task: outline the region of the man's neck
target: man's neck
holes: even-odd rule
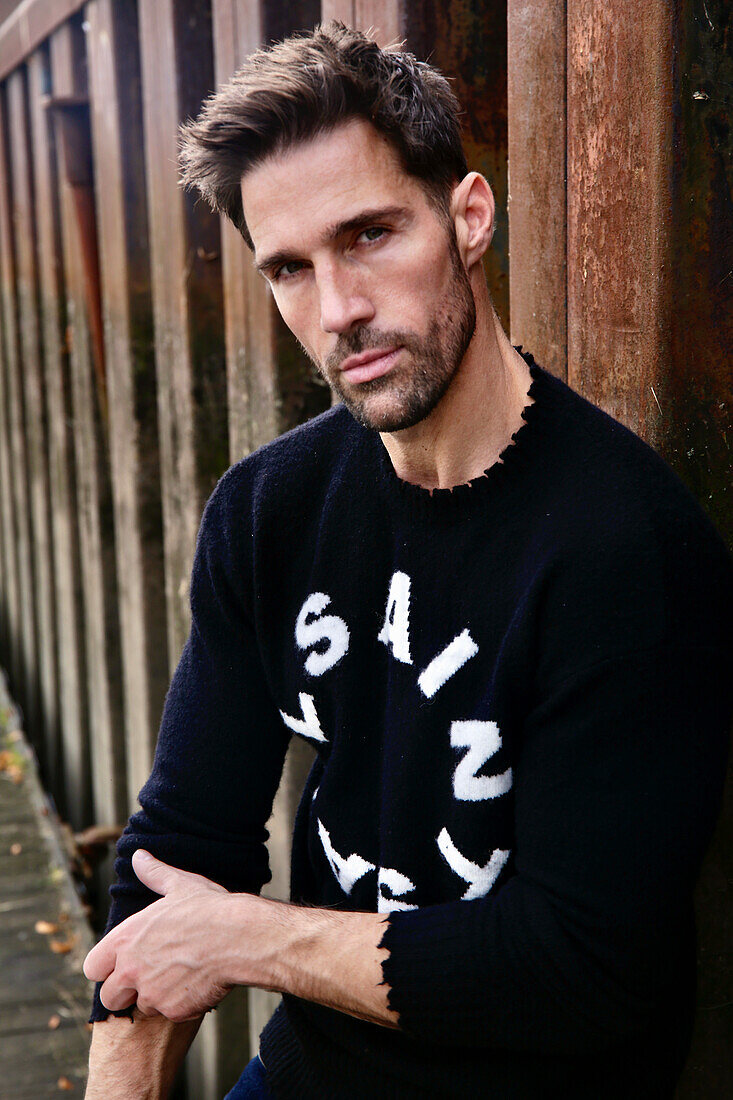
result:
[[[391,433],[380,433],[397,475],[403,480],[429,489],[453,487],[480,476],[495,463],[522,424],[522,411],[530,401],[528,395],[531,379],[528,365],[511,345],[492,307],[482,272],[478,271],[472,280],[476,303],[476,329],[466,354],[449,388],[432,413],[414,427]]]

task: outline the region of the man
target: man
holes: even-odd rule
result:
[[[86,959],[85,972],[98,982],[88,1098],[163,1095],[202,1017],[236,983],[278,990],[285,1000],[261,1035],[261,1061],[248,1068],[238,1094],[284,1097],[671,1097],[688,1049],[694,992],[692,890],[719,806],[730,714],[731,566],[721,542],[686,490],[647,446],[510,345],[492,308],[481,263],[492,237],[494,206],[489,184],[464,164],[454,97],[438,72],[336,23],[254,55],[184,131],[184,179],[239,226],[286,322],[343,403],[234,466],[221,480],[203,516],[192,580],[192,630],[168,696],[153,771],[120,844],[108,934]],[[291,734],[305,737],[319,752],[295,820],[291,905],[256,897],[268,876],[264,829]],[[136,1006],[135,1023],[107,1016]]]

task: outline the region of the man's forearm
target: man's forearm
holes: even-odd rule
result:
[[[176,1074],[201,1023],[201,1019],[175,1024],[161,1016],[143,1017],[136,1011],[134,1023],[126,1017],[110,1017],[94,1024],[89,1063],[89,1073],[85,1100],[166,1100],[173,1085]]]
[[[196,1019],[218,1003],[233,985],[251,986],[289,993],[373,1022],[396,1028],[399,1017],[388,1007],[388,988],[383,981],[382,964],[389,954],[380,945],[386,920],[383,914],[301,907],[248,894],[232,894],[204,877],[174,868],[136,851],[132,861],[142,883],[164,896],[117,926],[88,954],[83,967],[88,979],[102,982],[100,1002],[114,1012],[136,1003],[141,1012],[152,1017],[159,1013],[173,1022]]]
[[[292,994],[384,1026],[397,1027],[398,1016],[388,1007],[388,987],[384,984],[381,964],[388,952],[379,946],[384,930],[385,917],[381,914],[346,912],[304,907],[237,894],[222,900],[232,911],[231,984],[244,984]]]

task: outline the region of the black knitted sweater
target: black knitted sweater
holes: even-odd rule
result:
[[[153,770],[119,845],[109,927],[154,899],[131,872],[130,855],[138,847],[238,891],[258,892],[269,877],[265,830],[289,738],[304,736],[318,751],[295,821],[291,894],[295,902],[385,913],[385,978],[401,1029],[390,1030],[287,995],[262,1034],[261,1053],[274,1094],[295,1100],[443,1097],[670,1097],[689,1048],[696,978],[692,890],[719,811],[730,727],[733,578],[730,559],[716,532],[680,481],[646,444],[526,357],[533,379],[523,424],[495,465],[469,484],[432,493],[397,479],[381,440],[339,406],[239,462],[221,479],[203,517],[192,580],[192,629],[167,699]],[[92,1019],[107,1016],[97,999]]]

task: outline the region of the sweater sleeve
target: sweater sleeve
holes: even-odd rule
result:
[[[142,885],[132,871],[131,855],[140,846],[171,865],[204,875],[232,891],[257,893],[270,878],[265,829],[279,780],[289,739],[267,687],[245,588],[249,575],[242,512],[231,505],[231,474],[216,491],[206,508],[198,538],[191,584],[192,627],[166,698],[151,775],[139,793],[140,810],[132,815],[117,846],[116,882],[111,888],[112,903],[105,932],[158,898]],[[91,1020],[106,1019],[109,1013],[101,1004],[97,986]],[[130,1009],[115,1015],[130,1015]]]
[[[405,1034],[423,1041],[550,1054],[592,1054],[646,1029],[675,990],[683,943],[689,950],[689,924],[693,887],[719,811],[732,713],[730,654],[717,649],[665,645],[600,661],[556,685],[530,713],[515,774],[515,872],[496,893],[474,901],[459,901],[391,914],[381,944],[390,951],[382,967],[391,1005]]]

